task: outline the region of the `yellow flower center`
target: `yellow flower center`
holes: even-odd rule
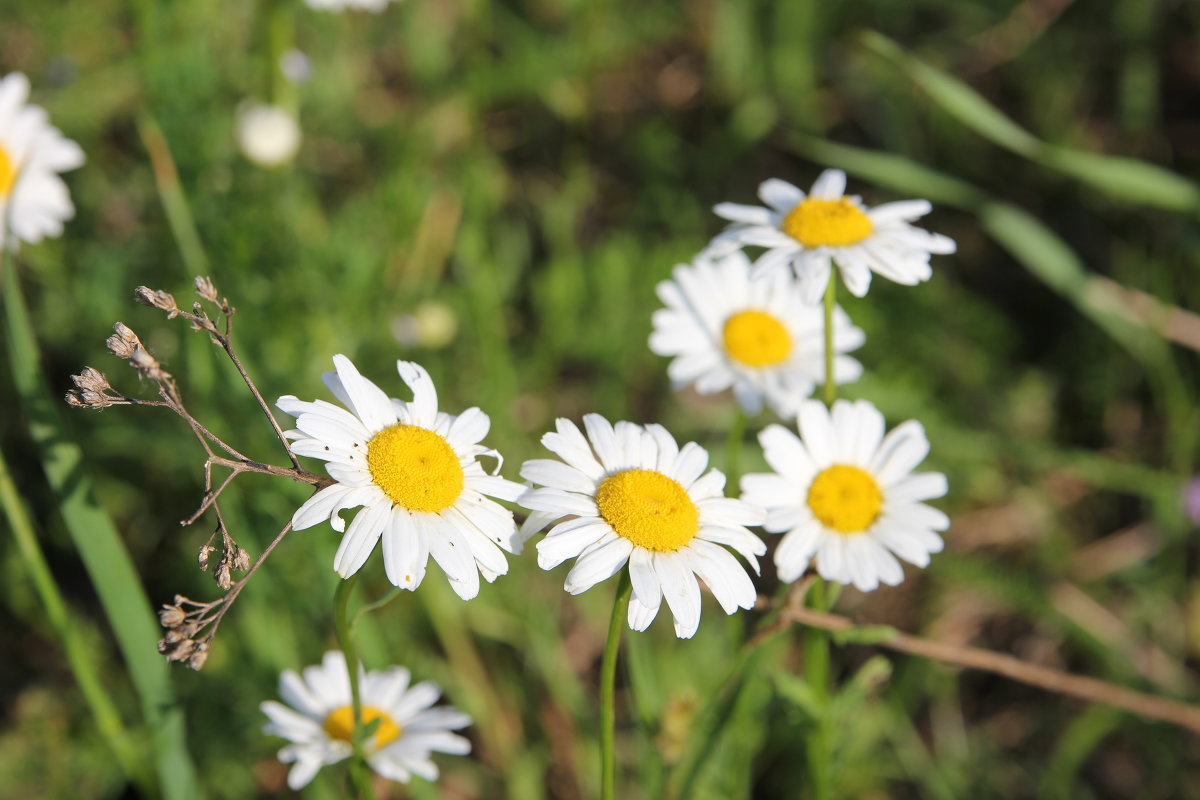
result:
[[[464,486],[464,474],[457,455],[444,438],[435,432],[416,426],[397,424],[380,431],[368,443],[367,462],[373,482],[396,504],[411,511],[434,512],[443,510],[454,504],[461,494]]]
[[[873,227],[871,220],[863,211],[846,197],[834,200],[805,199],[789,212],[782,223],[782,231],[809,248],[824,246],[844,246],[854,244],[865,239],[872,233]]]
[[[732,359],[751,367],[774,366],[787,360],[792,350],[792,339],[786,327],[775,317],[762,311],[750,310],[734,314],[727,319],[723,328],[723,341],[725,350]]]
[[[657,471],[641,469],[630,469],[613,474],[602,481],[596,493],[596,502],[602,517],[617,533],[639,547],[658,552],[673,552],[685,546],[699,530],[699,511],[682,486],[676,481]]]
[[[377,750],[398,739],[403,730],[386,712],[364,704],[361,708],[361,723],[364,727],[378,719],[379,723],[375,729],[370,741],[373,742],[373,749]],[[353,710],[352,706],[347,705],[331,711],[324,720],[323,728],[330,738],[348,742],[352,741],[354,727]]]
[[[5,198],[10,194],[16,182],[17,172],[15,167],[8,153],[3,146],[0,146],[0,198]]]
[[[882,507],[882,493],[875,479],[861,468],[847,465],[834,465],[819,473],[813,481],[808,492],[807,502],[813,513],[825,526],[844,534],[863,532],[868,529],[878,516]]]

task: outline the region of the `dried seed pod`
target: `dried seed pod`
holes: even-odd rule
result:
[[[197,276],[194,281],[195,291],[201,298],[215,304],[219,304],[217,289],[209,277]]]
[[[168,312],[168,318],[172,318],[180,313],[179,309],[173,296],[163,290],[153,290],[145,286],[140,286],[135,289],[135,298],[141,303]]]
[[[141,346],[140,340],[134,332],[120,321],[114,324],[115,333],[106,340],[106,346],[113,354],[121,358],[132,358],[134,354]]]

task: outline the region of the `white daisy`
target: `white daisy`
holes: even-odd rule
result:
[[[740,405],[750,415],[760,412],[764,399],[781,418],[794,419],[800,404],[825,379],[823,310],[818,306],[805,303],[795,279],[788,271],[778,270],[760,280],[750,281],[750,261],[740,250],[715,260],[700,254],[692,264],[676,266],[673,279],[658,283],[657,293],[668,308],[657,310],[652,317],[654,329],[649,341],[651,350],[662,356],[675,356],[667,371],[675,388],[692,383],[702,395],[732,388]],[[834,370],[838,384],[854,380],[862,374],[861,364],[843,353],[859,348],[866,338],[839,307],[834,316],[836,356]]]
[[[313,10],[340,11],[347,9],[371,11],[377,13],[385,9],[391,0],[305,0],[306,5]]]
[[[45,110],[27,102],[30,90],[29,80],[22,73],[11,73],[0,80],[0,245],[5,245],[6,232],[11,231],[13,238],[7,242],[10,249],[15,249],[18,241],[37,243],[45,237],[61,236],[64,222],[72,218],[75,210],[65,184],[58,174],[81,166],[85,161],[82,149],[49,123]]]
[[[438,768],[429,757],[434,751],[460,755],[470,752],[470,741],[451,732],[470,725],[470,716],[450,706],[432,707],[442,693],[437,685],[427,681],[410,686],[410,671],[401,667],[367,672],[359,665],[361,721],[364,726],[379,720],[372,736],[364,743],[366,759],[373,770],[387,779],[407,783],[413,774],[431,781],[438,778]],[[259,705],[270,721],[264,725],[263,731],[292,741],[278,752],[279,761],[294,764],[288,775],[288,786],[296,791],[309,783],[321,767],[342,761],[352,754],[351,738],[354,726],[349,679],[345,657],[340,651],[326,652],[321,665],[304,668],[302,677],[289,669],[280,675],[279,693],[287,705],[268,700]]]
[[[927,455],[930,446],[920,423],[909,420],[885,435],[884,416],[868,401],[836,401],[831,414],[822,403],[810,400],[803,404],[799,416],[800,437],[780,425],[770,425],[758,435],[767,461],[777,474],[748,474],[740,481],[745,500],[767,509],[766,531],[785,534],[773,557],[781,580],[791,583],[803,574],[813,556],[820,577],[870,591],[882,583],[896,586],[905,575],[895,556],[923,568],[931,555],[944,547],[938,532],[949,528],[946,514],[921,502],[945,495],[948,486],[944,474],[911,472]]]
[[[577,559],[565,582],[566,591],[575,595],[618,573],[628,563],[633,586],[627,621],[633,630],[644,630],[655,617],[665,595],[679,638],[690,638],[699,626],[700,590],[696,577],[702,578],[727,615],[754,605],[757,592],[744,567],[721,545],[733,548],[758,572],[757,556],[766,553],[765,544],[744,526],[761,524],[764,512],[737,499],[724,497],[725,476],[715,468],[703,474],[709,457],[704,449],[691,441],[681,448],[663,426],[617,422],[615,427],[597,413],[584,416],[587,439],[570,420],[557,419],[557,431],[543,435],[542,443],[563,460],[527,460],[520,473],[525,479],[546,488],[529,489],[518,502],[535,512],[524,529],[529,533],[565,516],[537,546],[539,566],[548,570],[571,558]]]
[[[413,362],[397,361],[398,373],[415,395],[411,403],[393,399],[364,377],[344,355],[333,356],[336,372],[324,373],[324,383],[350,411],[324,401],[303,402],[292,396],[280,397],[277,406],[297,419],[297,428],[287,432],[294,454],[327,460],[327,473],[337,482],[317,492],[294,513],[292,524],[299,531],[328,519],[336,531],[345,533],[334,559],[334,569],[344,578],[358,571],[381,538],[385,570],[392,584],[413,591],[422,582],[430,555],[443,570],[457,594],[469,600],[478,594],[480,572],[489,582],[508,571],[503,549],[516,554],[520,546],[511,512],[487,497],[513,501],[525,490],[522,485],[485,472],[477,458],[484,455],[501,460],[498,453],[479,444],[490,428],[488,416],[472,407],[456,417],[438,411],[436,390],[426,370]],[[340,512],[363,505],[347,529]]]
[[[930,255],[956,252],[954,240],[908,224],[931,212],[931,204],[925,200],[911,200],[888,203],[869,210],[857,196],[845,196],[846,177],[843,171],[830,169],[821,173],[808,195],[790,183],[773,178],[760,184],[759,196],[767,207],[727,203],[718,204],[713,211],[733,223],[713,240],[710,248],[718,254],[749,245],[767,248],[755,263],[754,277],[791,265],[799,278],[806,302],[816,303],[829,281],[832,263],[836,262],[851,293],[860,297],[866,295],[873,272],[901,284],[914,285],[931,277]]]

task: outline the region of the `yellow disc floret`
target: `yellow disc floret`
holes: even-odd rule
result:
[[[734,314],[727,319],[723,328],[723,343],[725,351],[734,360],[751,367],[774,366],[787,360],[792,350],[792,339],[786,327],[775,317],[765,312],[754,310],[749,310]]]
[[[879,515],[883,503],[882,493],[875,479],[863,469],[847,465],[834,465],[820,472],[813,481],[808,492],[807,503],[815,516],[827,527],[844,534],[865,532]]]
[[[600,483],[596,493],[596,502],[602,517],[617,533],[639,547],[658,552],[670,552],[678,550],[689,542],[699,530],[699,511],[683,487],[676,481],[657,471],[641,469],[630,469],[610,475]]]
[[[398,739],[403,730],[385,711],[365,705],[361,708],[361,723],[364,727],[378,719],[379,721],[372,736],[373,750],[377,750]],[[348,704],[331,711],[324,720],[323,729],[330,738],[350,742],[354,731],[353,709]]]
[[[809,248],[824,246],[838,247],[857,243],[865,239],[872,233],[873,227],[871,220],[862,209],[845,196],[836,200],[805,199],[789,212],[782,222],[782,231]]]
[[[0,146],[0,198],[5,198],[11,193],[16,181],[17,172],[9,154],[1,144]]]
[[[397,424],[380,431],[368,442],[367,461],[372,480],[396,504],[411,511],[438,512],[452,506],[461,495],[464,485],[464,473],[458,457],[445,439],[431,430],[411,425]]]

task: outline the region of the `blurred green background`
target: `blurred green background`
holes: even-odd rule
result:
[[[511,478],[557,415],[657,421],[706,445],[722,467],[731,400],[669,391],[664,361],[647,350],[655,285],[720,229],[713,202],[752,202],[759,181],[778,176],[805,187],[825,165],[846,169],[867,203],[924,196],[936,204],[926,226],[957,238],[959,254],[936,259],[933,281],[914,289],[876,280],[869,297],[844,304],[869,339],[859,355],[868,372],[845,393],[872,399],[893,423],[918,417],[934,445],[928,465],[950,475],[948,550],[899,588],[843,595],[838,610],[956,643],[971,643],[1180,699],[1195,698],[1200,612],[1193,531],[1180,497],[1197,461],[1197,317],[1182,312],[1200,301],[1200,190],[1188,179],[1200,166],[1200,5],[1179,0],[914,0],[641,2],[637,0],[407,0],[379,14],[313,12],[297,2],[6,0],[0,15],[0,73],[24,70],[55,124],[86,150],[87,166],[66,176],[78,212],[62,239],[22,249],[16,262],[54,394],[86,363],[130,393],[151,391],[103,348],[114,320],[127,322],[177,377],[194,414],[249,455],[284,464],[283,454],[232,369],[202,337],[131,300],[139,283],[189,298],[192,275],[209,274],[237,308],[235,342],[266,396],[327,397],[319,376],[343,352],[388,392],[402,394],[394,359],[418,359],[434,374],[444,411],[483,407]],[[985,676],[855,647],[836,649],[835,777],[841,798],[1200,798],[1200,744],[1194,734]],[[441,782],[380,786],[383,797],[575,799],[596,793],[596,680],[612,582],[570,599],[528,552],[469,605],[452,596],[439,571],[363,623],[362,649],[369,668],[402,662],[474,716],[472,758],[440,757]],[[130,784],[89,713],[12,536],[0,539],[0,797],[157,797],[145,712],[47,480],[4,354],[0,442],[80,636],[146,771]],[[801,687],[798,639],[784,637],[764,650],[752,676],[714,710],[709,704],[752,617],[725,618],[708,598],[698,636],[678,642],[665,618],[625,642],[636,693],[619,677],[621,797],[805,797],[804,738],[813,721]],[[170,668],[195,773],[167,795],[224,798],[289,795],[257,703],[275,696],[278,671],[314,663],[331,646],[336,533],[324,525],[286,539],[232,609],[203,672]],[[219,595],[194,559],[213,522],[177,527],[200,501],[202,454],[181,421],[157,409],[64,413],[102,507],[115,523],[152,603]],[[239,102],[273,97],[297,107],[305,140],[294,165],[265,171],[238,155],[233,128]],[[232,533],[256,556],[306,495],[301,487],[251,474],[224,495]],[[407,313],[430,301],[447,307],[457,325],[449,341],[413,345]],[[311,78],[293,85],[277,75],[276,57],[293,46],[309,58]],[[305,796],[344,797],[342,771],[324,770]],[[377,556],[360,584],[373,597],[389,588]],[[753,434],[769,417],[751,420],[744,469],[762,466]],[[173,156],[180,195],[162,170]]]

